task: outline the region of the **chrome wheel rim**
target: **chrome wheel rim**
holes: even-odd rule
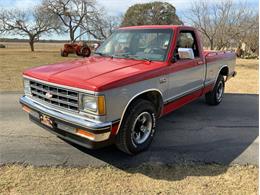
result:
[[[135,119],[132,131],[132,135],[131,136],[133,141],[137,144],[141,144],[145,142],[148,138],[150,135],[152,130],[152,126],[153,120],[151,114],[147,112],[143,112]]]
[[[216,97],[219,102],[222,98],[224,90],[224,86],[223,82],[219,82],[218,87],[217,85]]]

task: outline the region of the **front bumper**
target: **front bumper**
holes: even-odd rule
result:
[[[114,143],[114,137],[111,133],[112,128],[118,124],[109,122],[96,122],[90,121],[83,117],[78,115],[65,112],[56,109],[40,103],[27,96],[22,96],[20,99],[20,103],[24,106],[24,110],[29,113],[29,117],[33,122],[46,129],[58,136],[64,139],[82,146],[89,148],[98,148]],[[42,116],[47,116],[52,123],[51,127],[46,125],[41,122]]]

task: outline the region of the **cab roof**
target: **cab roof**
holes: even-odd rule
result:
[[[191,28],[190,26],[178,25],[144,25],[142,26],[135,26],[121,27],[118,29],[170,29],[185,28]]]

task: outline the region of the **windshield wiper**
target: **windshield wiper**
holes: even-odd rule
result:
[[[134,59],[131,55],[127,54],[117,54],[114,56],[119,57],[124,57],[130,59]]]
[[[143,60],[151,62],[152,60],[145,57],[137,56],[137,55],[123,54],[124,55],[120,55],[129,59]]]
[[[104,56],[106,54],[99,52],[95,52],[93,53],[101,56]]]
[[[103,53],[99,52],[97,52],[93,53],[104,57],[109,57],[113,58],[114,56]]]
[[[128,59],[141,60],[143,60],[151,62],[153,60],[143,57],[137,56],[137,55],[123,54],[118,54],[114,56],[117,57],[124,57]]]
[[[152,60],[148,58],[145,57],[141,58],[143,57],[139,58],[136,59],[138,59],[147,61],[152,62]]]

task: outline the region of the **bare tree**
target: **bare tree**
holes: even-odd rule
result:
[[[257,11],[256,13],[252,13],[252,14],[250,17],[250,23],[254,24],[255,25],[251,25],[250,28],[245,29],[241,35],[240,38],[241,42],[243,42],[247,45],[245,53],[254,53],[255,55],[259,55],[259,15]]]
[[[8,34],[18,35],[23,36],[27,36],[28,38],[31,51],[34,51],[34,45],[35,41],[39,40],[39,37],[43,34],[50,33],[55,31],[58,32],[60,28],[60,24],[56,17],[47,13],[42,7],[37,7],[33,10],[28,10],[24,11],[16,9],[12,10],[2,10],[0,13],[0,32]]]
[[[52,13],[56,15],[58,17],[65,27],[65,30],[70,33],[69,34],[71,42],[75,42],[78,38],[87,32],[86,30],[80,31],[80,29],[82,26],[83,21],[92,17],[93,13],[95,10],[95,0],[44,0],[43,3],[44,7]],[[76,34],[79,33],[78,35]]]
[[[240,40],[242,35],[249,29],[253,27],[255,24],[252,20],[252,10],[248,9],[247,8],[246,4],[240,3],[240,5],[235,5],[232,0],[223,0],[208,4],[210,3],[203,1],[195,1],[192,5],[186,17],[190,23],[198,29],[206,39],[211,49],[222,49],[230,47],[232,44],[236,43]]]
[[[85,20],[85,22],[82,27],[88,34],[92,35],[95,39],[99,40],[103,40],[105,39],[112,34],[113,31],[119,27],[122,19],[122,17],[118,16],[108,16],[106,15],[104,10],[100,9],[99,11],[94,13],[91,19],[87,20]]]

